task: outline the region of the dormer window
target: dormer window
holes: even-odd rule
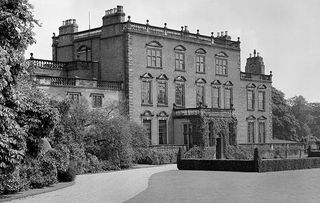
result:
[[[205,57],[206,51],[204,49],[200,48],[201,49],[196,50],[196,72],[199,73],[205,73]]]
[[[216,71],[216,75],[227,76],[228,74],[228,60],[227,62],[228,55],[226,53],[222,52],[219,52],[221,53],[215,55],[216,59],[215,58]]]
[[[161,68],[162,66],[162,46],[159,42],[155,41],[152,41],[146,45],[147,49],[146,48],[147,54],[147,67],[156,68]]]

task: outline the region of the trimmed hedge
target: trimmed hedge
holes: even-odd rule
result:
[[[135,162],[139,164],[149,164],[156,165],[165,164],[176,163],[177,161],[177,159],[178,149],[166,149],[148,148],[141,148],[135,150]]]
[[[187,159],[183,158],[183,152],[180,148],[178,155],[177,162],[177,166],[179,170],[202,170],[225,171],[231,171],[254,172],[268,172],[273,171],[294,170],[303,169],[320,168],[320,157],[309,158],[287,159],[260,159],[258,150],[256,147],[254,154],[254,160],[218,160],[196,159]]]

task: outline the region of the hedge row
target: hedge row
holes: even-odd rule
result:
[[[195,159],[188,159],[182,158],[183,154],[182,150],[179,150],[178,155],[177,162],[177,166],[179,170],[202,170],[225,171],[231,171],[254,172],[266,172],[275,171],[292,170],[305,169],[316,168],[320,168],[320,157],[309,158],[287,159],[260,159],[258,149],[255,149],[254,156],[254,160],[232,160],[228,159],[222,160]]]

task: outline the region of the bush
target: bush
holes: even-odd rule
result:
[[[184,154],[184,158],[190,159],[194,158],[199,159],[215,159],[215,156],[216,152],[215,147],[206,147],[202,148],[197,146],[195,146],[189,150]]]
[[[176,163],[177,161],[177,159],[178,149],[174,149],[148,148],[140,148],[136,150],[135,157],[135,162],[141,164],[149,164],[156,165],[165,164]]]
[[[251,151],[245,149],[239,146],[228,145],[225,151],[225,158],[228,159],[237,159],[252,160],[253,158],[253,150]]]
[[[70,164],[66,171],[58,171],[58,177],[57,175],[59,182],[69,182],[74,181],[74,180],[76,176],[76,170],[74,164]]]

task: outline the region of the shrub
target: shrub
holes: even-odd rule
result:
[[[206,147],[202,148],[197,146],[194,146],[194,147],[187,151],[184,155],[185,158],[189,159],[193,158],[200,159],[215,159],[215,157],[216,151],[214,147]]]
[[[252,151],[246,150],[243,148],[239,146],[228,145],[225,151],[225,158],[228,159],[242,159],[249,160],[253,159],[253,149]]]
[[[66,171],[58,171],[58,177],[57,175],[59,182],[69,182],[74,181],[74,180],[76,176],[76,170],[74,164],[70,164],[67,169]]]
[[[135,162],[141,164],[147,164],[158,165],[163,164],[176,163],[177,161],[177,157],[178,149],[170,149],[152,148],[140,148],[136,150],[135,157]]]

